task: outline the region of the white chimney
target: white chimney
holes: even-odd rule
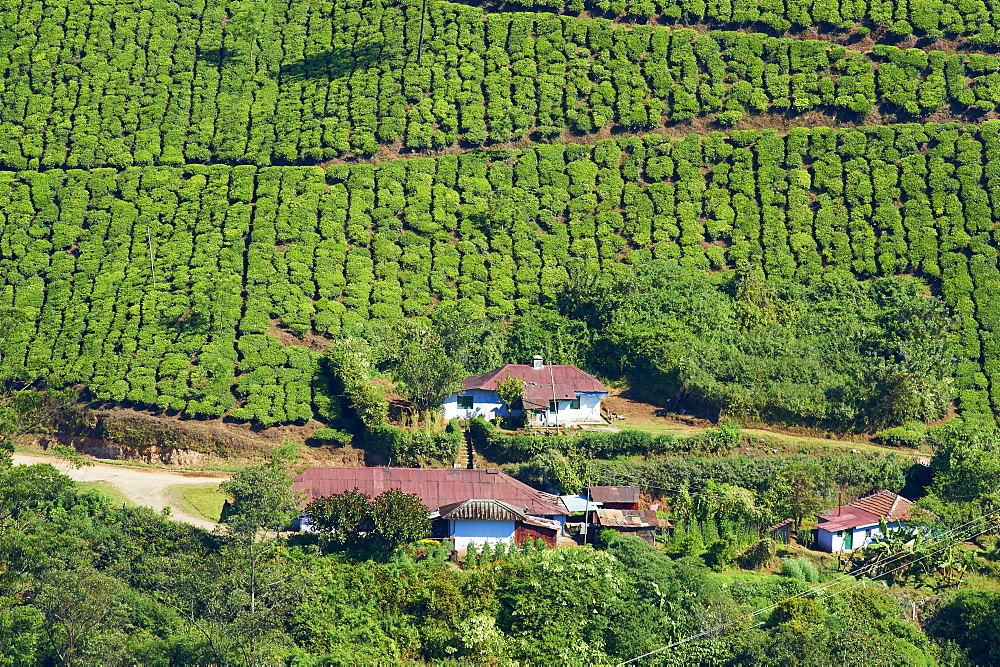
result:
[[[534,355],[532,362],[532,368],[535,370],[539,370],[543,368],[543,357],[540,355]]]

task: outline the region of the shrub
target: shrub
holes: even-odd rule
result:
[[[817,569],[813,563],[806,559],[800,557],[782,559],[781,575],[809,583],[818,583],[819,579],[819,574]]]
[[[927,434],[927,430],[925,425],[919,422],[908,422],[900,426],[883,430],[877,433],[874,440],[880,444],[886,446],[911,448],[915,449],[926,442]]]

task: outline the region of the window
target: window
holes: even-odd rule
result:
[[[569,409],[574,410],[579,410],[581,407],[581,400],[579,395],[577,394],[575,398],[571,400],[569,405]]]
[[[470,395],[459,395],[457,399],[458,405],[458,409],[473,409],[474,405],[474,397]]]
[[[555,412],[557,410],[556,401],[549,400],[549,411]]]

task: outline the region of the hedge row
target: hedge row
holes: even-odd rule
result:
[[[971,44],[999,45],[1000,38],[997,34],[998,21],[993,3],[980,0],[761,0],[755,2],[733,0],[519,0],[509,4],[529,8],[578,12],[583,10],[633,18],[658,16],[661,21],[674,21],[686,23],[747,24],[762,24],[778,32],[824,25],[845,28],[861,27],[902,37],[913,34],[933,38],[945,36],[966,38]]]
[[[527,462],[534,456],[552,450],[565,454],[597,459],[610,459],[622,456],[654,456],[670,454],[715,455],[729,454],[739,445],[742,437],[738,425],[734,422],[725,422],[719,429],[710,429],[698,434],[679,438],[670,434],[652,434],[644,431],[628,430],[617,432],[587,432],[576,434],[550,436],[528,435],[508,435],[481,419],[477,418],[470,421],[470,429],[475,449],[490,461],[502,464]]]
[[[863,118],[873,110],[903,119],[921,118],[938,111],[993,111],[1000,102],[1000,58],[880,46],[869,54],[822,42],[733,32],[700,33],[652,26],[617,26],[610,21],[514,12],[483,16],[478,8],[444,2],[430,3],[421,64],[416,63],[420,3],[392,3],[387,0],[277,1],[262,3],[259,37],[239,29],[242,3],[189,0],[137,4],[134,0],[31,0],[0,9],[0,116],[0,168],[23,169],[220,162],[244,164],[313,164],[347,153],[372,154],[388,143],[408,149],[440,148],[461,142],[476,146],[533,137],[547,140],[568,131],[592,132],[609,125],[635,131],[706,115],[727,126],[750,114],[803,112],[817,108]]]
[[[842,130],[797,128],[786,135],[746,130],[673,140],[659,135],[598,142],[593,146],[543,145],[519,151],[492,151],[382,163],[312,167],[199,166],[0,173],[0,308],[14,306],[22,320],[6,330],[0,361],[0,379],[50,377],[55,383],[87,382],[100,398],[149,404],[188,413],[277,422],[308,418],[313,412],[311,381],[316,372],[316,354],[301,344],[313,333],[333,338],[360,333],[368,321],[427,315],[436,303],[462,302],[492,318],[507,318],[562,292],[572,263],[585,259],[609,272],[627,272],[629,265],[662,258],[707,271],[734,267],[809,282],[834,269],[870,276],[916,271],[939,279],[944,300],[960,316],[962,356],[957,366],[962,409],[987,413],[1000,407],[1000,279],[993,211],[1000,208],[1000,121],[975,126],[925,124]]]

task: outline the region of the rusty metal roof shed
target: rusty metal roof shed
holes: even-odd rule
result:
[[[596,511],[597,517],[597,524],[602,527],[619,528],[655,528],[661,526],[654,510],[629,510],[599,509]]]
[[[487,499],[503,501],[530,514],[545,516],[565,516],[567,513],[556,496],[539,491],[501,472],[477,469],[362,468],[311,467],[294,478],[292,490],[304,492],[304,501],[357,489],[372,498],[390,489],[399,489],[406,493],[415,494],[432,511],[446,505],[473,499]]]
[[[587,491],[592,501],[604,503],[638,503],[640,495],[639,487],[635,486],[590,486]]]

